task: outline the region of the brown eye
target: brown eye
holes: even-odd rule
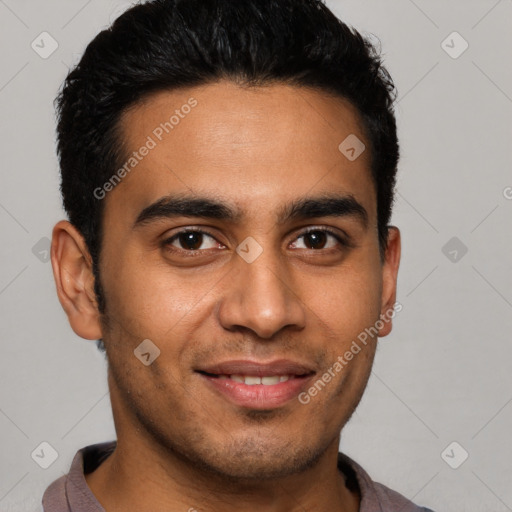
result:
[[[217,247],[219,244],[212,236],[205,232],[197,230],[192,230],[185,230],[178,233],[163,242],[163,246],[170,246],[174,249],[190,252],[191,251],[198,251]]]
[[[327,236],[325,232],[317,231],[313,231],[304,235],[304,242],[308,249],[319,249],[323,248],[327,240]]]
[[[181,248],[193,250],[198,250],[201,246],[203,239],[203,234],[195,232],[188,232],[179,234],[177,239],[181,245]]]
[[[330,249],[336,247],[337,245],[346,246],[347,244],[340,236],[328,230],[322,229],[313,229],[306,232],[299,236],[294,243],[295,248],[302,248],[312,250]],[[296,241],[301,239],[303,240],[301,244]]]

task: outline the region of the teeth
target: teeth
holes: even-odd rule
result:
[[[279,383],[280,381],[280,377],[278,376],[266,376],[261,378],[261,383],[265,385],[274,385]]]
[[[261,384],[262,381],[260,377],[246,376],[245,379],[245,384],[248,385],[252,385]]]
[[[232,375],[219,375],[218,379],[230,379],[236,382],[243,383],[247,385],[257,385],[261,384],[266,385],[275,385],[281,382],[285,382],[294,377],[289,375],[276,376],[266,376],[262,377],[256,376]]]

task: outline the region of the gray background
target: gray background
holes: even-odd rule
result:
[[[327,2],[336,14],[365,33],[375,33],[382,42],[386,63],[400,91],[397,113],[402,150],[394,223],[401,228],[404,246],[397,295],[404,309],[396,316],[393,334],[380,340],[375,365],[364,399],[343,434],[341,447],[380,482],[437,511],[512,511],[512,444],[510,440],[512,413],[512,375],[510,371],[512,318],[512,188],[510,123],[512,115],[511,0],[414,0],[340,0]],[[57,300],[50,263],[43,260],[54,223],[63,217],[58,189],[58,167],[54,146],[55,122],[52,101],[70,66],[76,63],[90,39],[130,4],[119,0],[0,0],[0,30],[2,61],[0,72],[1,133],[0,244],[0,296],[2,356],[0,360],[0,511],[36,511],[45,486],[67,471],[75,451],[85,445],[115,438],[108,393],[105,360],[92,343],[74,335]],[[58,450],[58,460],[43,470],[30,456],[43,440]],[[48,59],[41,58],[30,46],[46,30],[60,45]],[[467,50],[455,59],[443,49],[442,42],[455,30],[470,44]],[[462,41],[452,36],[444,45],[452,52],[460,52]],[[460,464],[466,451],[470,457],[456,469],[448,466]]]

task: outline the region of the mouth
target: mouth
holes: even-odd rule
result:
[[[263,385],[270,386],[278,384],[281,382],[286,382],[292,379],[305,377],[305,375],[276,375],[266,376],[242,375],[238,374],[228,375],[223,374],[219,375],[206,372],[199,372],[206,376],[219,379],[220,380],[229,379],[235,382],[239,382],[249,386],[258,385]]]
[[[316,372],[308,366],[287,360],[278,360],[273,362],[263,363],[251,361],[230,361],[195,370],[205,383],[216,395],[228,400],[232,404],[249,409],[268,410],[281,407],[294,398],[304,389],[305,389]]]

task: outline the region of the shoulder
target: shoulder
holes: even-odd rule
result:
[[[67,512],[69,509],[67,505],[66,494],[66,481],[67,475],[63,475],[48,486],[43,496],[42,501],[43,508],[45,512]]]
[[[87,485],[84,475],[96,469],[113,451],[116,445],[115,441],[109,442],[101,443],[87,446],[77,451],[73,459],[69,472],[51,483],[45,491],[42,498],[42,503],[44,512],[68,512],[72,511],[105,512]]]
[[[397,509],[401,512],[433,512],[432,510],[416,505],[401,494],[380,483],[373,481],[367,472],[357,463],[353,459],[342,453],[338,453],[338,468],[347,475],[348,479],[352,478],[357,484],[361,499],[360,512],[396,512]]]
[[[398,509],[402,512],[434,512],[430,509],[416,505],[399,493],[378,482],[372,482],[374,492],[381,507],[383,512],[394,511]]]

